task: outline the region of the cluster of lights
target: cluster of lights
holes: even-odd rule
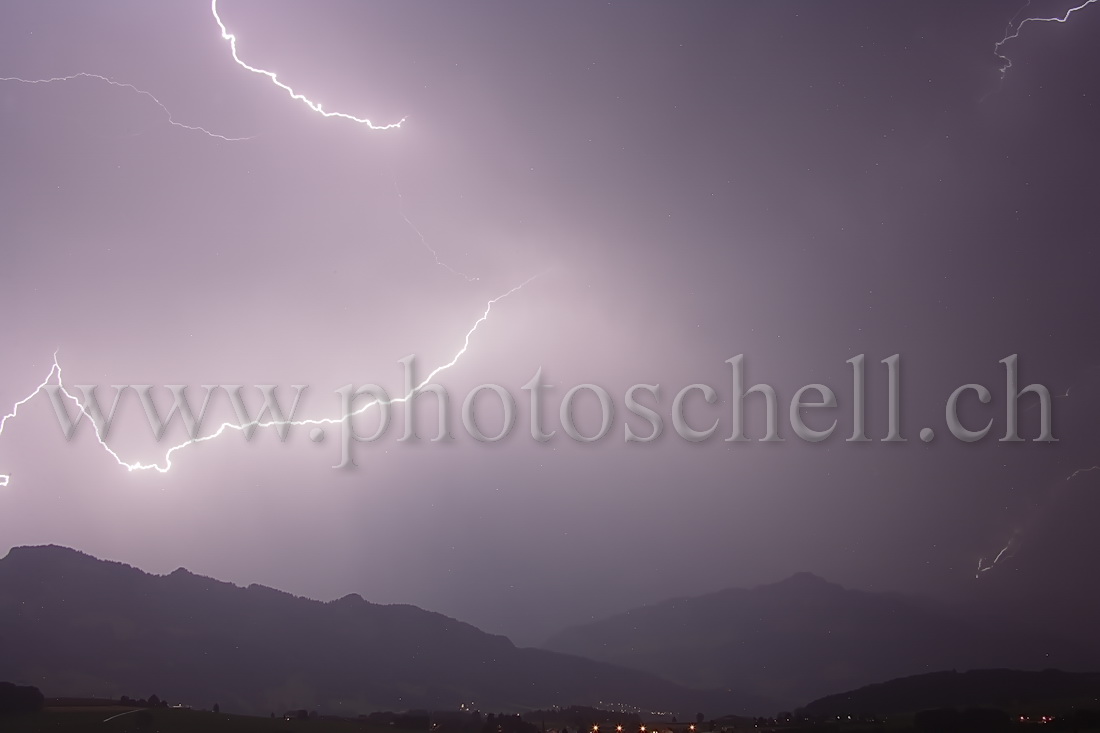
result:
[[[623,725],[619,724],[615,726],[616,733],[623,733],[624,729]],[[599,733],[599,725],[595,723],[592,727],[592,733]],[[639,729],[639,733],[647,733],[647,728],[645,725],[641,725]],[[696,724],[690,724],[687,729],[692,732],[696,731]]]
[[[1034,722],[1040,724],[1046,724],[1054,722],[1055,718],[1052,716],[1043,715],[1033,720],[1028,716],[1021,715],[1019,718],[1019,722]]]

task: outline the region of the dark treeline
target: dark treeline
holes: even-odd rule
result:
[[[437,712],[431,713],[426,711],[394,712],[372,712],[359,718],[375,726],[387,726],[396,730],[411,731],[422,731],[433,730],[460,733],[538,733],[540,729],[517,714],[504,714],[473,712]]]
[[[44,697],[37,687],[29,686],[21,686],[6,682],[0,682],[0,715],[22,714],[40,711],[44,705]]]

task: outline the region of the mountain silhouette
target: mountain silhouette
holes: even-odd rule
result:
[[[944,669],[1001,668],[1043,669],[1056,666],[1085,672],[1093,667],[1095,652],[1080,645],[1007,627],[996,619],[972,619],[956,615],[916,597],[850,590],[808,573],[800,573],[777,583],[749,589],[729,589],[696,597],[670,600],[560,632],[544,644],[549,649],[657,673],[688,686],[738,689],[794,705],[832,693],[888,679]]]
[[[991,708],[1016,710],[1027,709],[1038,712],[1062,712],[1072,707],[1096,708],[1100,702],[1100,674],[1070,673],[1056,670],[1028,671],[998,669],[961,672],[945,671],[896,679],[825,697],[808,704],[802,712],[811,717],[830,717],[852,715],[892,716],[940,708]]]
[[[271,711],[304,708],[351,715],[375,710],[456,709],[463,702],[485,710],[516,711],[560,705],[613,703],[692,714],[699,709],[734,712],[770,711],[770,703],[750,696],[686,688],[647,673],[544,650],[517,648],[505,637],[488,634],[466,623],[408,605],[377,605],[352,594],[326,604],[257,585],[244,588],[179,570],[164,576],[151,575],[121,563],[103,561],[65,547],[15,547],[0,563],[0,679],[37,686],[49,695],[159,697],[205,707],[219,700],[222,710],[266,715]]]

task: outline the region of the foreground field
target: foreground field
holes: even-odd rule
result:
[[[64,708],[48,708],[40,713],[1,719],[0,728],[6,733],[82,733],[88,731],[100,731],[104,733],[264,733],[311,731],[315,733],[382,733],[381,729],[375,728],[362,722],[330,719],[306,720],[289,720],[242,716],[183,709],[136,709],[121,707],[68,707]]]

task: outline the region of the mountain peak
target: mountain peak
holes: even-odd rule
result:
[[[795,573],[783,580],[769,585],[775,587],[797,589],[810,589],[843,588],[811,572],[805,571]]]
[[[835,691],[933,669],[1062,666],[1077,670],[1093,668],[1095,652],[1075,641],[1060,641],[1022,629],[1002,629],[947,612],[925,601],[891,593],[848,589],[805,571],[778,582],[747,589],[732,589],[648,607],[644,613],[627,613],[561,632],[546,643],[550,649],[660,674],[679,683],[700,688],[742,689],[761,696],[793,704]]]
[[[332,602],[337,604],[352,605],[361,605],[366,603],[365,599],[357,593],[350,593]]]
[[[0,562],[11,568],[30,569],[53,572],[94,568],[106,565],[114,566],[129,567],[121,563],[100,560],[89,554],[68,547],[52,545],[33,545],[12,547],[9,552]]]
[[[22,561],[44,559],[77,558],[84,558],[91,561],[98,561],[93,556],[64,546],[50,544],[48,545],[13,546],[3,560]]]

